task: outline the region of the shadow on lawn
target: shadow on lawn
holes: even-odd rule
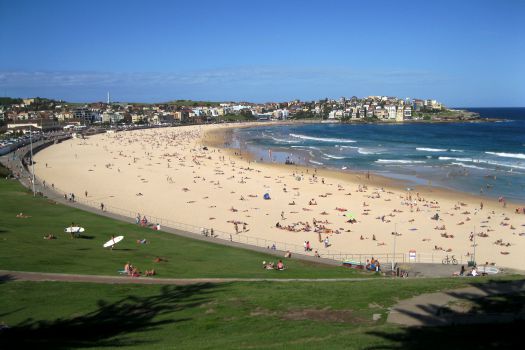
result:
[[[120,347],[150,343],[151,341],[140,340],[138,333],[144,332],[161,327],[168,324],[188,321],[188,318],[178,318],[176,313],[185,309],[194,308],[210,300],[208,294],[216,290],[219,286],[209,283],[184,286],[163,286],[160,294],[147,297],[140,297],[130,296],[109,304],[103,301],[98,301],[98,309],[84,315],[70,318],[60,318],[50,321],[39,321],[28,319],[17,325],[0,332],[0,348],[7,349],[15,348],[58,349],[101,347]],[[158,316],[169,315],[161,320]]]
[[[523,337],[522,333],[525,328],[525,280],[511,282],[501,281],[494,281],[484,284],[473,284],[472,286],[488,295],[482,297],[477,293],[464,293],[452,291],[447,294],[457,299],[450,304],[445,306],[429,304],[417,306],[426,314],[424,316],[414,312],[398,311],[422,322],[426,326],[417,326],[402,328],[386,332],[372,331],[367,334],[386,339],[390,345],[376,346],[367,349],[509,349],[515,349]]]
[[[5,275],[0,275],[0,284],[1,284],[15,280],[13,276],[8,274],[3,274]]]

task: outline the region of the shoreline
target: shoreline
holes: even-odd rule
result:
[[[368,180],[361,174],[350,174],[324,169],[257,162],[244,154],[235,156],[235,150],[224,148],[224,135],[238,127],[254,127],[252,123],[239,124],[194,126],[143,130],[91,136],[87,140],[73,139],[43,150],[36,155],[36,172],[40,178],[68,193],[72,192],[94,203],[104,202],[107,207],[126,208],[129,212],[152,214],[156,217],[207,228],[236,237],[236,227],[240,235],[247,235],[266,242],[280,242],[277,249],[286,250],[281,244],[301,247],[304,241],[310,241],[314,249],[303,254],[313,256],[316,250],[325,257],[336,252],[350,254],[393,254],[394,249],[405,256],[411,250],[417,250],[419,263],[451,254],[465,262],[472,251],[469,234],[476,225],[476,233],[484,233],[490,227],[490,238],[478,238],[477,263],[494,262],[499,266],[525,269],[525,263],[519,259],[520,247],[525,240],[519,233],[525,225],[525,216],[513,215],[511,207],[503,208],[495,201],[486,201],[484,210],[479,210],[479,199],[457,192],[418,188],[419,196],[405,191],[402,183],[374,175]],[[491,243],[497,238],[510,243],[510,247],[498,247]],[[349,212],[356,217],[356,223],[347,223]],[[447,225],[446,231],[435,230],[436,225]],[[508,216],[512,219],[501,226],[503,216]],[[262,199],[264,193],[271,193],[271,200]],[[429,218],[437,213],[440,217],[438,222]],[[509,232],[509,223],[518,228]],[[330,239],[327,247],[322,243],[325,238]]]
[[[314,169],[325,172],[331,176],[343,180],[354,180],[361,181],[366,180],[371,185],[382,187],[394,188],[400,191],[406,191],[407,186],[417,188],[417,192],[434,195],[444,199],[456,196],[468,197],[470,200],[487,203],[494,202],[495,206],[500,206],[496,197],[487,196],[483,196],[445,187],[420,184],[416,184],[409,180],[404,180],[386,176],[370,171],[370,179],[363,179],[366,175],[366,171],[352,170],[347,170],[343,171],[337,168],[326,166],[321,166],[297,164],[290,165],[283,163],[263,161],[257,160],[255,155],[246,150],[244,158],[250,161],[274,167],[283,167],[283,169],[290,169],[294,167],[305,170],[310,169]],[[231,143],[233,130],[237,128],[250,128],[258,126],[242,125],[238,126],[232,125],[226,128],[218,128],[207,131],[202,142],[207,146],[220,148],[227,152],[232,156],[238,156],[234,148],[230,148],[226,145]],[[525,206],[525,201],[521,202],[513,200],[507,200],[507,205],[511,207],[521,207]],[[258,125],[262,127],[269,125],[279,125],[277,124]],[[291,124],[283,122],[282,125]]]

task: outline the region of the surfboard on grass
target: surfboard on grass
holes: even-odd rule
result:
[[[499,269],[493,266],[478,266],[477,269],[479,273],[493,274],[497,274],[500,272]]]
[[[110,240],[103,245],[104,248],[110,247],[118,243],[123,240],[124,236],[118,236]]]
[[[86,230],[82,227],[74,226],[73,227],[69,227],[65,228],[64,232],[69,233],[81,233],[85,231]]]

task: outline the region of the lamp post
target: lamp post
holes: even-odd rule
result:
[[[394,271],[395,262],[396,252],[396,247],[397,229],[397,223],[395,223],[395,231],[393,232],[394,238],[393,252],[393,256],[391,266],[391,270]]]
[[[35,187],[35,173],[34,168],[33,153],[32,134],[32,125],[30,125],[30,148],[31,158],[32,176],[32,185],[33,195],[36,196]]]
[[[472,260],[475,267],[476,264],[476,230],[474,225],[473,238],[473,253]]]

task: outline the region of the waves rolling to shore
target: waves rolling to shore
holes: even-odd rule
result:
[[[413,184],[430,184],[474,194],[479,194],[495,197],[504,196],[510,199],[521,201],[525,200],[525,108],[513,109],[511,114],[507,109],[496,110],[490,109],[491,116],[497,112],[497,117],[510,119],[504,122],[381,125],[377,124],[354,125],[342,124],[318,124],[269,126],[236,130],[233,134],[235,147],[243,147],[264,161],[283,162],[287,159],[298,164],[328,167],[348,171],[370,171],[394,178],[401,179]]]

